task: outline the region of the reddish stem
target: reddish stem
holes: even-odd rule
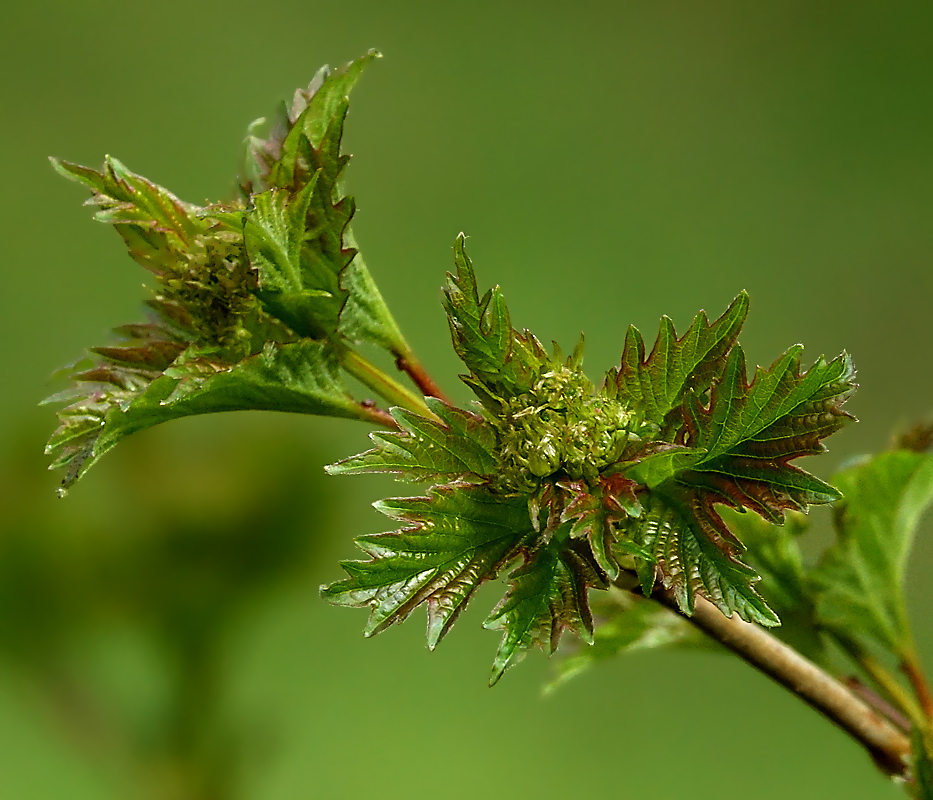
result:
[[[933,721],[933,696],[931,692],[922,669],[915,656],[911,655],[905,658],[901,664],[901,668],[910,682],[920,703],[924,713],[928,720]]]
[[[407,374],[424,395],[437,398],[448,405],[452,405],[451,401],[446,397],[438,385],[424,369],[422,365],[412,357],[407,357],[403,355],[396,355],[396,365],[399,370]]]

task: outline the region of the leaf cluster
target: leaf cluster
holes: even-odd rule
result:
[[[149,271],[154,281],[148,301],[151,321],[117,328],[120,344],[91,349],[95,359],[71,373],[76,386],[49,399],[69,403],[59,414],[60,426],[47,445],[55,467],[66,467],[61,493],[121,439],[132,432],[183,416],[240,409],[263,409],[354,418],[385,424],[387,417],[367,397],[359,398],[346,387],[342,373],[380,377],[354,350],[360,343],[374,343],[399,358],[410,352],[356,248],[349,225],[355,209],[353,198],[343,195],[339,185],[349,157],[340,151],[349,93],[364,67],[379,54],[373,51],[335,72],[322,68],[279,121],[270,139],[258,140],[254,122],[247,143],[241,199],[207,206],[189,204],[108,156],[101,171],[53,159],[56,170],[90,189],[96,220],[115,226],[133,259]],[[370,387],[395,401],[423,408],[419,400],[387,379]]]
[[[822,440],[852,418],[840,408],[854,388],[854,371],[847,355],[800,370],[801,347],[794,347],[749,381],[738,335],[749,305],[743,292],[715,322],[701,313],[680,338],[667,317],[648,356],[640,332],[629,328],[619,368],[611,369],[598,389],[582,372],[583,340],[566,359],[557,346],[549,353],[532,333],[514,329],[499,288],[480,294],[462,234],[455,246],[455,274],[449,275],[444,300],[455,350],[469,371],[461,377],[478,398],[478,411],[455,409],[434,401],[434,419],[397,411],[398,432],[371,434],[376,448],[328,468],[333,473],[387,472],[433,484],[426,497],[390,501],[377,507],[404,525],[403,529],[358,540],[370,560],[343,563],[349,577],[322,590],[334,603],[371,608],[369,635],[403,619],[424,602],[428,607],[429,646],[434,647],[479,586],[509,568],[509,589],[485,624],[504,633],[491,675],[493,683],[534,645],[553,652],[567,628],[591,643],[595,626],[587,594],[633,573],[647,598],[659,583],[672,590],[683,613],[691,614],[697,594],[712,600],[724,613],[774,626],[780,619],[755,590],[757,572],[740,558],[745,548],[724,523],[717,506],[749,510],[778,523],[786,512],[838,499],[839,491],[789,462],[823,450]]]

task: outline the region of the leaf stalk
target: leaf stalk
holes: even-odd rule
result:
[[[901,668],[909,680],[922,707],[926,720],[926,727],[933,730],[933,696],[918,657],[915,651],[911,650],[903,655]]]
[[[412,351],[409,349],[404,352],[396,354],[396,365],[399,370],[407,374],[424,395],[438,398],[448,405],[453,405],[449,398],[445,395],[438,385],[428,373]]]
[[[339,355],[341,364],[345,370],[384,399],[395,405],[402,407],[434,421],[439,421],[435,414],[425,404],[423,397],[418,396],[390,377],[377,367],[353,350],[348,348],[340,350]]]

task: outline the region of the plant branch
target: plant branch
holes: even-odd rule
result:
[[[393,416],[387,411],[378,407],[373,401],[366,400],[360,403],[360,419],[378,426],[393,430],[398,428],[398,424]]]
[[[918,658],[915,652],[911,651],[903,656],[901,668],[909,680],[922,707],[928,724],[933,723],[933,697]]]
[[[407,374],[424,395],[437,398],[449,405],[453,405],[434,380],[427,372],[411,350],[401,353],[396,353],[396,365],[399,370]]]
[[[416,395],[388,376],[374,365],[352,350],[344,349],[340,351],[340,363],[347,371],[380,396],[394,405],[400,406],[427,418],[437,421],[437,417],[428,408],[421,396]]]
[[[912,750],[910,739],[837,680],[759,626],[743,621],[737,615],[727,618],[715,605],[698,596],[693,615],[685,618],[693,625],[789,690],[845,731],[864,746],[880,769],[890,776],[906,776]],[[678,613],[677,603],[671,591],[661,590],[651,596]]]

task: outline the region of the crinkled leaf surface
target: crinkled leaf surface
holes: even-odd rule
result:
[[[349,561],[342,564],[349,577],[322,589],[322,596],[341,605],[372,608],[365,634],[372,635],[405,618],[419,605],[426,604],[428,613],[428,643],[432,650],[450,628],[479,585],[496,577],[501,569],[516,556],[533,532],[524,499],[494,496],[485,487],[461,486],[435,488],[429,497],[391,499],[376,504],[377,510],[408,525],[397,532],[360,537],[356,542],[371,558],[367,561]]]
[[[465,379],[486,405],[496,406],[498,400],[515,396],[530,388],[538,376],[552,361],[532,334],[513,331],[505,301],[498,287],[494,287],[480,297],[472,264],[465,251],[465,237],[461,233],[455,242],[455,259],[456,275],[450,274],[444,292],[444,305],[447,312],[454,349],[472,374]]]
[[[493,664],[490,685],[495,685],[507,668],[520,661],[531,647],[538,646],[551,654],[557,649],[562,632],[566,629],[574,631],[589,644],[593,640],[593,622],[586,593],[590,587],[606,588],[589,552],[577,542],[557,536],[526,554],[526,561],[509,576],[511,588],[484,624],[486,628],[503,631],[503,636]]]
[[[269,410],[359,418],[362,409],[341,385],[338,365],[332,353],[323,342],[305,341],[279,345],[269,343],[261,353],[247,358],[231,368],[219,371],[211,365],[193,363],[171,369],[135,390],[114,398],[110,392],[111,384],[102,384],[61,412],[63,424],[49,442],[47,452],[58,455],[54,466],[71,465],[62,486],[65,490],[98,459],[121,440],[132,433],[170,420],[192,415],[240,410]],[[89,381],[107,377],[92,370],[84,378]]]
[[[437,415],[438,421],[428,419],[403,409],[395,408],[392,413],[400,428],[398,432],[372,432],[370,437],[376,445],[374,449],[329,466],[326,470],[332,474],[353,474],[375,472],[395,473],[413,480],[441,478],[446,482],[475,479],[495,474],[498,464],[495,452],[495,432],[485,420],[470,412],[449,406],[434,398],[427,398],[428,407]]]
[[[410,351],[359,253],[349,225],[355,210],[354,198],[342,195],[339,184],[350,156],[341,154],[343,128],[349,105],[347,97],[366,65],[380,54],[372,51],[335,72],[323,67],[307,89],[297,92],[291,111],[285,114],[268,141],[251,137],[248,158],[253,179],[248,187],[265,190],[252,195],[256,208],[247,221],[247,246],[265,278],[262,297],[265,303],[303,335],[317,337],[339,333],[353,342],[371,341],[399,355]],[[272,270],[261,249],[272,240],[275,250],[286,254],[297,237],[300,246],[281,269]],[[300,217],[300,223],[282,224],[282,217]],[[278,210],[286,206],[292,209],[290,215]],[[263,235],[271,228],[274,232],[271,237]]]
[[[672,588],[683,611],[691,613],[697,591],[708,597],[727,615],[736,610],[744,618],[773,626],[779,619],[752,587],[757,573],[741,560],[742,545],[728,530],[714,504],[750,509],[772,522],[782,523],[785,510],[805,511],[811,503],[828,503],[840,497],[836,489],[788,462],[794,458],[823,451],[822,440],[852,418],[840,408],[854,388],[854,371],[846,355],[827,363],[821,359],[803,374],[799,367],[800,347],[793,347],[768,370],[759,369],[749,385],[742,350],[737,344],[729,353],[722,376],[712,386],[708,403],[705,407],[696,393],[689,389],[684,399],[684,446],[657,450],[635,464],[625,475],[649,486],[654,500],[654,514],[640,535],[653,552],[663,581]],[[656,571],[642,562],[639,570],[648,593]]]
[[[652,504],[639,531],[637,539],[654,557],[663,583],[673,590],[678,606],[687,614],[692,614],[697,594],[709,598],[727,617],[736,612],[747,621],[754,621],[766,626],[778,625],[781,621],[756,591],[753,584],[759,579],[756,572],[739,558],[742,547],[727,529],[708,498],[703,498],[672,482],[656,490],[652,497]],[[649,566],[639,570],[646,594],[650,593],[655,578]]]
[[[678,339],[672,321],[664,316],[653,350],[646,359],[644,341],[639,331],[631,325],[627,331],[620,369],[610,373],[610,380],[616,384],[618,398],[641,411],[646,419],[664,428],[670,412],[679,407],[687,390],[702,395],[720,375],[730,350],[735,343],[748,311],[748,296],[743,291],[716,322],[709,323],[705,314],[701,312],[684,335]]]
[[[836,518],[838,541],[827,550],[812,576],[818,587],[817,609],[819,621],[830,629],[842,630],[873,640],[896,654],[911,650],[911,639],[903,593],[903,585],[907,560],[920,519],[933,500],[933,454],[895,449],[844,470],[835,477],[844,495]]]
[[[566,482],[558,485],[569,493],[569,499],[561,513],[561,522],[571,522],[570,538],[585,538],[597,564],[610,580],[618,578],[620,570],[619,555],[638,555],[644,560],[650,560],[652,555],[627,538],[619,535],[618,526],[629,519],[640,517],[643,511],[641,504],[635,494],[636,484],[618,475],[612,475],[600,480],[595,487],[590,487],[583,481]]]

